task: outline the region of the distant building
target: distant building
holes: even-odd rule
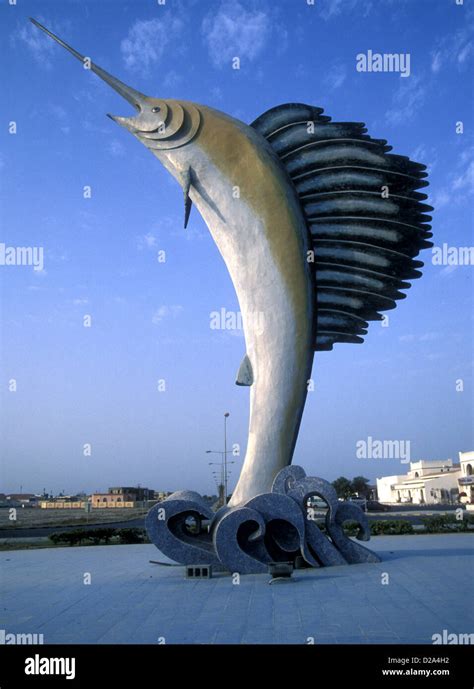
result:
[[[117,496],[121,496],[124,500],[125,498],[129,501],[141,502],[149,500],[154,498],[155,491],[151,489],[144,487],[110,487],[109,490],[109,494]]]
[[[150,500],[155,501],[155,491],[145,487],[133,487],[110,487],[108,493],[94,493],[91,497],[92,508],[129,508],[147,505]]]
[[[468,452],[460,452],[459,455],[461,474],[458,481],[460,496],[460,501],[466,503],[468,508],[474,510],[474,451],[470,451]]]
[[[52,498],[54,499],[44,500],[40,501],[39,505],[41,509],[85,509],[86,505],[86,501],[74,500],[70,500],[63,498]]]
[[[10,506],[32,507],[36,507],[38,504],[39,498],[40,497],[34,494],[6,494],[5,498],[7,502]]]
[[[100,493],[94,493],[91,497],[92,508],[102,509],[105,508],[133,508],[135,505],[135,500],[124,494]]]
[[[415,462],[410,462],[410,470],[404,475],[396,475],[377,478],[377,491],[379,501],[383,503],[407,503],[423,505],[458,502],[459,494],[459,481],[462,471],[460,465],[453,465],[452,459],[431,461],[423,460]]]
[[[40,509],[84,509],[86,505],[87,499],[85,501],[82,495],[61,495],[54,498],[43,499],[39,503]]]
[[[71,496],[59,496],[55,498],[43,499],[39,504],[42,509],[85,509],[88,504],[94,509],[115,508],[129,508],[145,506],[150,503],[165,499],[170,494],[165,492],[155,492],[154,490],[144,487],[110,487],[107,493],[93,493],[89,499],[86,494],[82,494]]]

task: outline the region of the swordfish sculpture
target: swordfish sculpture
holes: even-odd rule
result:
[[[183,187],[185,228],[193,203],[205,221],[229,271],[241,309],[246,349],[235,383],[250,387],[250,412],[247,450],[241,474],[228,506],[215,515],[197,493],[186,491],[173,494],[160,508],[166,515],[158,518],[158,505],[148,514],[147,527],[153,541],[166,555],[185,564],[205,562],[236,571],[264,571],[269,561],[303,557],[310,566],[377,560],[371,552],[345,537],[341,524],[349,518],[360,524],[359,538],[367,540],[369,532],[365,515],[353,505],[338,503],[332,486],[324,480],[307,478],[302,469],[291,465],[307,393],[315,350],[331,350],[336,343],[362,343],[370,321],[382,319],[381,311],[393,309],[423,265],[415,259],[420,250],[432,246],[426,195],[416,190],[427,185],[425,166],[393,153],[385,140],[371,138],[362,122],[334,122],[318,107],[293,102],[272,108],[249,125],[209,107],[185,101],[148,97],[119,81],[32,19],[33,23],[90,68],[136,109],[135,117],[109,116],[147,147]],[[329,506],[326,518],[327,539],[307,515],[308,499],[318,494]],[[191,533],[185,523],[188,516],[211,521],[209,532]]]

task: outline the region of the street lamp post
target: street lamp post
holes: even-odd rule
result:
[[[209,465],[213,465],[221,467],[220,468],[220,485],[224,487],[224,467],[222,457],[221,458],[221,462],[217,463],[218,462],[209,462]],[[214,451],[207,450],[206,453],[214,453]],[[217,483],[217,476],[216,478],[214,471],[213,474],[215,477]],[[223,454],[221,453],[217,453],[221,455]]]
[[[227,419],[230,415],[229,412],[225,412],[224,417],[224,505],[227,505],[228,488],[227,462],[227,438],[226,427]]]
[[[213,453],[214,454],[221,454],[221,485],[224,493],[222,502],[224,506],[227,504],[228,486],[228,464],[232,464],[234,462],[227,462],[227,455],[230,451],[227,450],[227,419],[230,415],[229,412],[224,412],[224,450],[218,450],[220,451],[212,450],[206,450],[207,454]],[[210,465],[217,464],[213,462],[209,462]]]
[[[230,473],[228,469],[228,465],[236,463],[233,461],[227,461],[226,456],[232,451],[228,450],[224,451],[220,450],[206,450],[206,454],[217,454],[221,456],[221,462],[210,462],[207,464],[220,467],[220,488],[224,494],[223,499],[223,505],[226,504],[226,497],[225,492],[228,482],[228,477]],[[213,472],[214,477],[217,483],[217,478],[215,472]]]

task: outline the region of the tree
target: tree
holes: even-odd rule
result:
[[[366,497],[370,494],[369,479],[362,476],[357,476],[351,481],[352,492],[355,493],[360,497]]]
[[[350,497],[353,491],[353,488],[350,480],[345,477],[340,477],[331,483],[332,484],[339,498],[346,498]]]

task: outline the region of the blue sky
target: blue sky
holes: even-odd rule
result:
[[[183,229],[182,190],[143,146],[104,114],[130,115],[130,106],[26,20],[31,15],[120,79],[150,96],[180,98],[210,105],[248,122],[275,104],[296,101],[321,106],[334,120],[365,121],[372,136],[387,138],[397,152],[429,165],[435,245],[472,246],[472,211],[474,188],[473,85],[473,2],[449,0],[316,0],[314,7],[305,0],[167,0],[164,6],[150,0],[18,0],[17,5],[1,4],[2,83],[8,85],[1,106],[1,242],[11,246],[44,246],[44,271],[22,266],[0,266],[2,293],[1,402],[3,470],[0,491],[86,491],[139,483],[163,490],[192,488],[209,494],[215,487],[205,450],[223,448],[223,413],[229,410],[228,441],[242,446],[229,483],[235,483],[246,448],[249,389],[234,386],[235,374],[245,350],[242,332],[210,330],[210,313],[223,308],[237,312],[238,304],[226,268],[201,218],[193,209],[188,230]],[[423,253],[424,273],[390,317],[388,328],[374,322],[363,345],[336,345],[333,352],[316,353],[313,370],[315,390],[309,394],[294,460],[312,474],[332,480],[340,475],[370,477],[405,472],[398,459],[356,459],[356,442],[364,438],[410,440],[412,459],[457,458],[457,452],[473,449],[472,340],[473,266],[435,266],[429,249]],[[411,54],[411,74],[356,72],[356,54],[367,51]],[[157,379],[166,379],[166,392],[157,392]],[[83,456],[83,444],[92,444],[92,456]],[[241,70],[232,69],[232,57],[240,57]],[[82,327],[85,314],[92,317],[92,328]],[[91,186],[92,198],[83,198],[83,186]],[[156,260],[159,250],[166,251],[166,263]],[[9,380],[17,380],[17,392],[9,391]],[[8,133],[11,121],[17,122],[17,134]],[[465,133],[454,131],[461,120]]]

